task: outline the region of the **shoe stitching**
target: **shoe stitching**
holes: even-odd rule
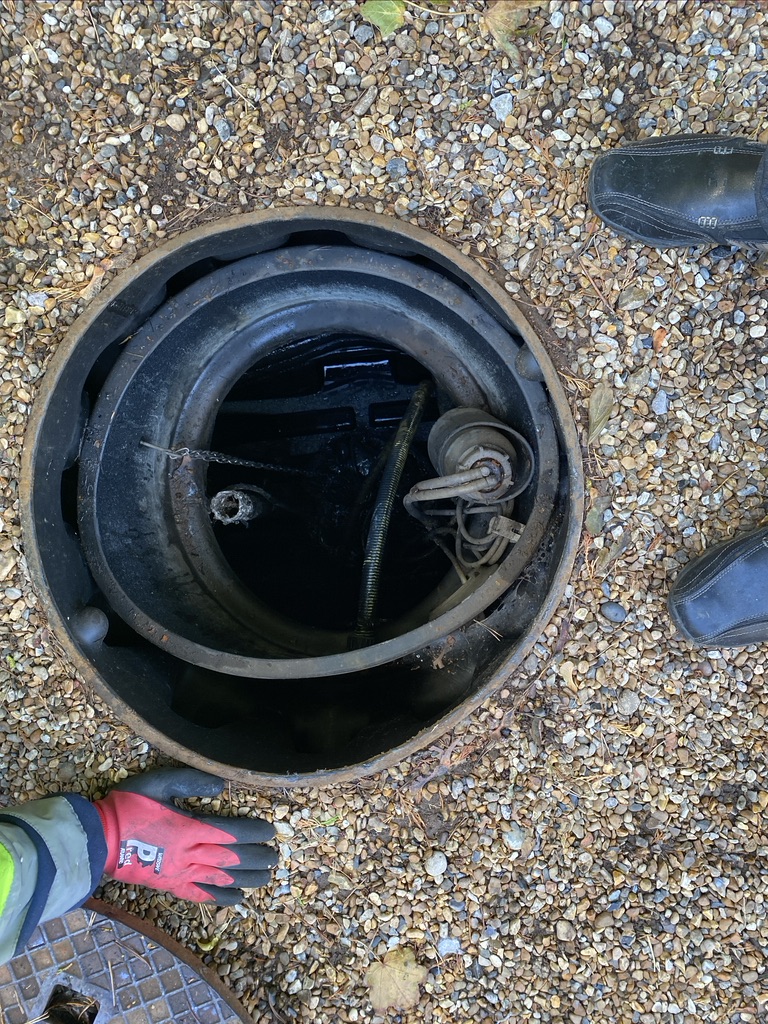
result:
[[[756,549],[751,547],[733,561],[729,558],[730,550],[718,553],[718,558],[707,564],[694,573],[690,580],[685,580],[679,589],[676,585],[670,595],[671,601],[682,608],[689,603],[705,596],[713,586],[720,582],[730,569],[739,565],[753,554]],[[719,562],[720,566],[706,585],[701,586],[702,581],[713,569]]]
[[[655,148],[643,148],[631,146],[621,146],[609,153],[601,155],[601,159],[609,159],[613,153],[648,156],[656,156],[660,159],[670,158],[680,155],[710,155],[718,157],[723,156],[760,156],[765,150],[764,145],[761,149],[749,150],[734,149],[732,153],[725,154],[716,152],[716,147],[707,148],[693,147],[680,147],[667,151]]]
[[[682,228],[676,232],[665,230],[655,225],[657,233],[642,232],[626,225],[623,221],[622,215],[627,211],[622,207],[613,208],[609,207],[600,211],[600,216],[604,223],[622,235],[647,244],[666,247],[673,246],[692,246],[724,244],[713,239],[709,236],[693,236],[689,231],[682,236]],[[611,219],[610,212],[615,212],[615,219]],[[759,247],[759,243],[751,242],[752,246]]]
[[[641,231],[639,226],[635,228],[631,228],[624,223],[621,215],[627,212],[623,208],[618,208],[614,211],[608,210],[601,212],[601,218],[617,232],[627,235],[633,235],[640,241],[650,244],[662,243],[672,245],[686,245],[715,244],[714,240],[708,235],[698,234],[692,231],[685,231],[682,227],[676,231],[671,230],[668,225],[663,225],[650,219],[646,221],[649,230]],[[612,211],[615,219],[610,220]]]
[[[696,570],[691,579],[684,582],[681,591],[677,591],[682,598],[691,594],[703,577],[709,574],[715,566],[725,558],[726,564],[717,570],[707,585],[700,590],[696,589],[696,596],[702,596],[729,571],[730,567],[735,567],[740,564],[754,553],[755,547],[751,546],[733,561],[728,558],[730,551],[723,550],[710,562]]]
[[[661,219],[663,213],[673,214],[674,212],[657,205],[646,204],[646,208],[638,212],[645,218],[650,225],[674,237],[673,226],[670,226],[668,218]],[[711,235],[697,230],[694,222],[680,218],[684,223],[680,226],[680,230],[685,230],[688,234],[706,241],[711,240]],[[600,205],[600,208],[595,211],[599,214],[613,212],[626,214],[628,210],[626,205],[618,203],[614,206],[610,201]],[[625,198],[632,198],[619,193],[614,193],[611,195]]]
[[[651,202],[634,195],[611,190],[601,194],[608,200],[612,199],[614,200],[618,199],[629,200],[645,208],[649,212],[665,213],[669,215],[680,217],[681,219],[688,220],[686,216],[680,213],[673,208],[666,207],[660,204]]]
[[[710,153],[714,155],[748,155],[764,153],[766,149],[765,144],[745,142],[738,143],[726,136],[712,138],[698,143],[692,140],[680,145],[674,144],[665,149],[665,145],[671,143],[674,139],[666,139],[658,145],[650,144],[646,139],[637,143],[631,142],[617,148],[613,152],[631,151],[633,153],[656,154],[662,157],[667,155],[684,153]],[[716,153],[715,150],[723,147],[733,148],[733,153],[726,154]],[[601,158],[610,157],[611,154],[602,154]]]
[[[665,207],[657,203],[653,203],[638,196],[613,190],[607,190],[596,194],[596,198],[600,198],[608,202],[618,199],[624,199],[630,202],[644,207],[648,210],[666,212],[694,225],[695,221],[691,220],[689,216],[671,208]],[[741,226],[752,223],[756,227],[763,227],[757,217],[745,217],[737,219],[719,219],[717,227]]]
[[[697,642],[704,644],[719,640],[721,643],[726,640],[730,642],[742,637],[749,637],[751,630],[758,626],[763,627],[768,626],[768,621],[764,618],[757,618],[746,623],[721,632],[714,632],[703,635],[697,638]],[[765,641],[750,639],[746,643],[761,643]]]
[[[650,218],[655,214],[666,214],[669,216],[677,216],[689,223],[694,226],[695,221],[690,221],[669,207],[661,206],[657,203],[650,203],[635,196],[630,196],[625,193],[615,193],[612,190],[611,193],[604,193],[606,206],[612,202],[615,203],[619,200],[631,201],[644,209],[637,211]],[[629,207],[625,204],[617,204],[619,210],[637,209],[637,207]],[[668,224],[668,220],[657,222],[656,226],[663,226]]]
[[[705,233],[699,230],[695,221],[678,218],[679,223],[670,225],[668,220],[662,221],[652,217],[649,211],[634,210],[625,204],[610,203],[593,204],[593,208],[603,220],[610,224],[610,217],[614,218],[613,226],[618,230],[626,232],[634,231],[638,238],[645,241],[654,237],[662,239],[681,239],[677,244],[687,244],[685,239],[695,239],[707,242],[722,244],[748,245],[759,249],[768,245],[768,238],[755,238],[735,237],[730,242],[727,233],[736,231],[743,232],[758,230],[765,233],[765,227],[759,221],[721,221],[713,233]],[[625,223],[625,218],[633,214],[645,221],[645,225],[639,225],[634,228]],[[646,225],[652,229],[656,229],[660,234],[653,236],[641,229]]]
[[[710,235],[704,233],[696,226],[692,224],[670,225],[669,221],[653,215],[652,211],[643,211],[643,223],[637,229],[647,226],[665,234],[674,235],[682,232],[705,239],[710,239]],[[631,213],[626,206],[616,205],[618,206],[605,206],[604,211],[605,215],[612,214],[617,217]]]

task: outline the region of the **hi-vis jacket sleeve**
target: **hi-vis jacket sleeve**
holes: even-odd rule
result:
[[[89,897],[101,879],[107,852],[103,829],[96,808],[82,796],[70,794],[32,801],[19,807],[0,809],[0,962],[5,962],[22,950],[39,923],[61,915],[79,905]]]

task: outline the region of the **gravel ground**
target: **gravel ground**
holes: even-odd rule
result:
[[[563,376],[586,444],[589,394],[601,383],[614,394],[613,416],[587,454],[589,514],[582,553],[562,607],[524,666],[531,683],[522,701],[507,689],[418,762],[343,789],[264,795],[230,791],[220,804],[263,813],[277,821],[283,857],[273,888],[215,916],[196,907],[110,884],[104,895],[154,920],[214,965],[261,1021],[381,1021],[755,1022],[768,1019],[765,728],[768,706],[762,651],[696,650],[675,635],[663,606],[671,577],[704,546],[760,523],[765,511],[766,293],[755,253],[709,248],[660,252],[618,238],[592,216],[585,203],[586,178],[593,155],[626,139],[691,131],[765,139],[767,23],[764,5],[684,2],[547,2],[520,21],[507,53],[488,30],[486,3],[408,4],[403,29],[384,42],[351,2],[3,2],[0,8],[0,125],[6,250],[0,272],[5,302],[0,389],[0,544],[3,797],[11,801],[74,788],[93,796],[159,758],[80,687],[49,632],[30,585],[21,548],[17,484],[26,415],[48,358],[77,314],[113,275],[166,237],[228,213],[294,203],[363,206],[414,222],[452,241],[515,291],[522,285],[556,332]],[[390,948],[408,946],[428,972],[418,1009],[375,1015],[364,975]]]

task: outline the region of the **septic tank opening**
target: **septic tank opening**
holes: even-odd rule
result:
[[[455,723],[515,672],[559,601],[577,548],[582,502],[579,450],[570,414],[533,319],[466,257],[417,229],[366,213],[301,209],[241,217],[182,236],[138,263],[80,318],[51,365],[31,419],[23,476],[27,557],[52,623],[81,672],[126,722],[174,757],[241,782],[274,785],[338,780],[377,770],[420,748]]]

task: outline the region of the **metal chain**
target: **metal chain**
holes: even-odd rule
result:
[[[276,466],[272,464],[238,458],[218,452],[202,450],[192,450],[187,447],[183,447],[173,450],[164,448],[141,440],[141,445],[166,454],[169,458],[176,459],[189,458],[195,460],[260,469],[265,469],[277,471],[290,471],[285,467]]]

